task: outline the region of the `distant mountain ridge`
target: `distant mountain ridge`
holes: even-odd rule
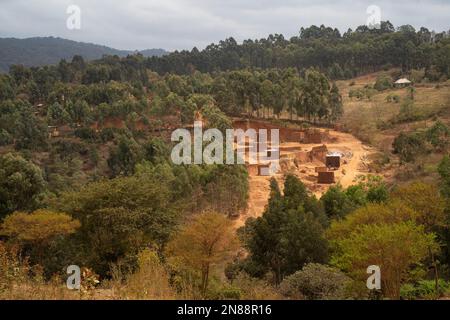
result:
[[[169,53],[163,49],[149,49],[140,51],[120,50],[104,46],[91,43],[79,42],[56,37],[35,37],[33,38],[20,39],[16,38],[0,38],[0,72],[7,72],[10,66],[16,64],[22,64],[26,66],[39,66],[52,64],[56,64],[62,59],[70,60],[75,55],[81,55],[86,60],[100,59],[104,55],[117,55],[123,57],[138,52],[145,56],[161,56]]]

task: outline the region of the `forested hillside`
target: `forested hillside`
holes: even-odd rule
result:
[[[40,66],[54,64],[58,63],[62,59],[71,60],[75,55],[79,55],[88,60],[98,59],[105,55],[117,55],[122,57],[135,52],[124,50],[119,50],[95,44],[79,42],[59,38],[49,37],[40,37],[38,38],[17,39],[15,38],[0,38],[0,72],[8,72],[10,65],[21,64],[28,67],[35,66]],[[141,52],[145,57],[157,56],[161,56],[168,53],[161,49],[148,49]]]
[[[450,209],[449,106],[450,39],[444,34],[434,36],[424,28],[416,31],[407,25],[396,29],[387,21],[375,32],[364,27],[340,35],[336,29],[314,26],[301,30],[299,36],[286,41],[281,35],[238,44],[231,38],[200,51],[178,52],[159,57],[109,55],[91,62],[79,55],[42,67],[11,66],[9,73],[0,75],[0,298],[11,299],[377,299],[432,299],[449,295],[450,282]],[[370,174],[358,177],[351,186],[331,185],[319,199],[292,171],[271,180],[268,200],[261,216],[248,219],[237,231],[233,220],[248,209],[249,173],[245,165],[175,165],[170,158],[172,130],[189,126],[198,118],[203,118],[206,128],[231,129],[234,118],[263,120],[279,126],[322,127],[345,130],[375,147],[380,157],[371,163]],[[400,172],[420,157],[433,156],[433,167],[426,166],[418,175],[382,177],[390,169]],[[68,265],[77,265],[84,268],[81,291],[70,291],[64,287]],[[382,266],[382,290],[369,291],[366,286],[368,265]],[[413,85],[403,88],[394,87],[395,79],[409,76]],[[377,71],[375,75],[352,79],[356,75]],[[426,123],[416,128],[418,121]]]
[[[396,28],[389,22],[381,22],[381,28],[371,30],[366,26],[361,26],[354,30],[350,29],[342,35],[339,30],[323,26],[313,26],[301,29],[298,36],[287,39],[281,34],[271,35],[265,39],[253,40],[245,40],[242,44],[238,44],[233,38],[229,38],[216,44],[212,44],[200,51],[196,47],[190,51],[175,52],[161,58],[150,58],[146,66],[159,73],[172,72],[184,74],[197,70],[204,72],[208,72],[249,68],[279,68],[294,67],[299,69],[311,67],[315,67],[328,74],[331,79],[342,79],[394,66],[400,67],[404,70],[425,68],[429,71],[428,78],[435,80],[441,74],[448,74],[449,70],[448,53],[450,40],[447,33],[435,34],[426,28],[415,30],[412,26],[406,25]]]

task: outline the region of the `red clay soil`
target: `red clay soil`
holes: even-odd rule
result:
[[[318,184],[318,171],[325,166],[325,157],[328,152],[338,152],[342,154],[341,165],[339,169],[333,171],[335,183],[340,183],[343,187],[347,187],[353,184],[358,176],[367,174],[368,156],[374,151],[352,135],[332,130],[320,130],[322,141],[328,141],[317,144],[313,143],[291,142],[284,136],[280,136],[280,163],[281,171],[274,176],[282,188],[283,178],[286,173],[291,173],[297,176],[313,194],[319,197],[334,184]],[[263,212],[268,200],[270,191],[269,186],[270,177],[266,176],[259,176],[257,166],[253,166],[256,168],[249,168],[249,195],[248,208],[245,213],[241,214],[235,223],[236,228],[244,225],[247,218],[252,217],[259,217]],[[251,121],[251,127],[257,129],[272,129],[275,125],[264,123],[259,121],[255,122]],[[245,130],[249,128],[248,123],[240,122],[237,127]]]

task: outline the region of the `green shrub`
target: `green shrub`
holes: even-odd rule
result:
[[[410,72],[410,80],[414,83],[421,83],[425,76],[425,70],[423,69],[419,70],[413,69]]]
[[[74,135],[82,140],[93,141],[96,139],[96,134],[94,130],[90,128],[79,128],[75,130]]]
[[[0,146],[3,146],[8,145],[13,143],[13,138],[6,130],[2,129],[0,129]]]
[[[396,137],[393,143],[393,150],[394,154],[398,154],[401,160],[405,162],[413,162],[417,156],[423,153],[425,145],[425,139],[421,134],[417,133],[402,133],[397,137]]]
[[[115,135],[114,134],[114,129],[112,128],[103,128],[100,133],[100,137],[101,141],[105,143],[106,142],[114,140]]]
[[[374,88],[379,91],[383,91],[389,89],[393,87],[393,78],[387,75],[381,75],[379,76],[378,76],[374,85]]]
[[[353,281],[344,274],[338,270],[325,265],[312,263],[305,265],[303,269],[285,278],[281,284],[280,290],[285,296],[298,299],[303,298],[311,300],[346,299],[351,297],[351,294],[347,291]]]
[[[443,150],[447,147],[449,140],[450,130],[445,124],[440,121],[437,121],[434,125],[427,130],[425,134],[427,139],[435,149]]]
[[[450,288],[450,284],[444,280],[440,279],[438,282],[438,291],[436,291],[436,284],[434,280],[421,280],[416,284],[410,284],[410,283],[402,285],[400,292],[401,299],[407,300],[426,299],[435,299],[443,295]]]

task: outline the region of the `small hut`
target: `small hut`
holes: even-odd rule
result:
[[[340,168],[341,154],[336,152],[332,152],[334,153],[329,153],[326,155],[326,159],[325,164],[326,162],[326,167],[330,169],[336,170]]]
[[[413,83],[411,81],[406,78],[402,78],[398,80],[394,83],[394,86],[400,88],[409,86]]]
[[[58,129],[58,126],[48,126],[48,132],[49,138],[55,137],[59,137],[60,135],[60,133]]]
[[[318,174],[318,183],[321,184],[331,184],[335,183],[335,178],[334,171],[319,171]]]

